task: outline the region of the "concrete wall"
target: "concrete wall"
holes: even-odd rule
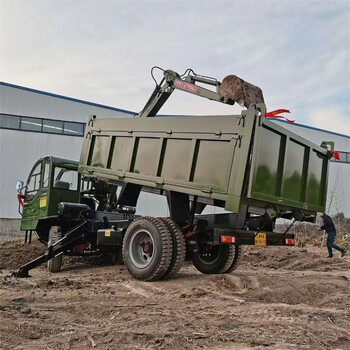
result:
[[[25,232],[21,232],[19,231],[20,225],[20,219],[6,219],[0,218],[0,241],[3,241],[16,238],[23,238],[23,240],[25,236]]]

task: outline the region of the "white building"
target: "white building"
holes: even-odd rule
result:
[[[94,114],[101,118],[110,118],[131,117],[136,114],[133,112],[45,92],[1,82],[0,84],[0,235],[18,231],[20,216],[18,212],[18,206],[15,187],[16,180],[26,180],[33,165],[41,156],[50,155],[77,160],[79,159],[85,123],[89,115]],[[341,161],[331,163],[329,180],[328,197],[328,206],[331,213],[342,212],[350,218],[350,163],[350,136],[343,135],[298,124],[292,125],[286,123],[284,126],[319,145],[323,141],[334,141],[336,150],[340,152]],[[150,215],[163,216],[168,214],[165,197],[160,197],[156,200],[150,200],[150,194],[145,193],[139,198],[138,213],[142,215]]]
[[[121,117],[131,117],[135,114],[132,112],[79,100],[0,82],[0,160],[1,164],[0,171],[0,234],[10,233],[18,230],[19,225],[18,221],[19,217],[15,186],[16,180],[26,180],[35,162],[42,156],[51,155],[75,160],[79,159],[86,121],[89,115],[94,114],[100,117],[116,118]]]

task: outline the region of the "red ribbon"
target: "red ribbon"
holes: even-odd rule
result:
[[[17,198],[19,203],[23,208],[24,203],[23,205],[23,199],[22,201],[20,193],[17,193]]]
[[[335,159],[338,160],[340,160],[340,157],[338,152],[336,151],[334,151],[330,150],[330,151]]]
[[[279,109],[277,110],[265,113],[263,116],[268,118],[285,119],[288,123],[293,124],[294,124],[295,120],[291,120],[283,116],[277,114],[284,113],[290,113],[290,111],[286,109]]]

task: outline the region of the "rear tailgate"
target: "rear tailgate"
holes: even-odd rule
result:
[[[312,143],[292,132],[266,119],[257,120],[255,131],[248,186],[244,197],[267,202],[274,203],[278,206],[284,206],[301,209],[303,213],[312,212],[322,212],[325,208],[326,200],[329,159],[327,150]]]

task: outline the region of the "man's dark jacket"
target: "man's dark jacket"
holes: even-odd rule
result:
[[[331,218],[331,217],[326,214],[323,214],[322,216],[324,224],[321,226],[321,230],[325,230],[327,233],[334,232],[335,234],[336,230],[334,224]]]

